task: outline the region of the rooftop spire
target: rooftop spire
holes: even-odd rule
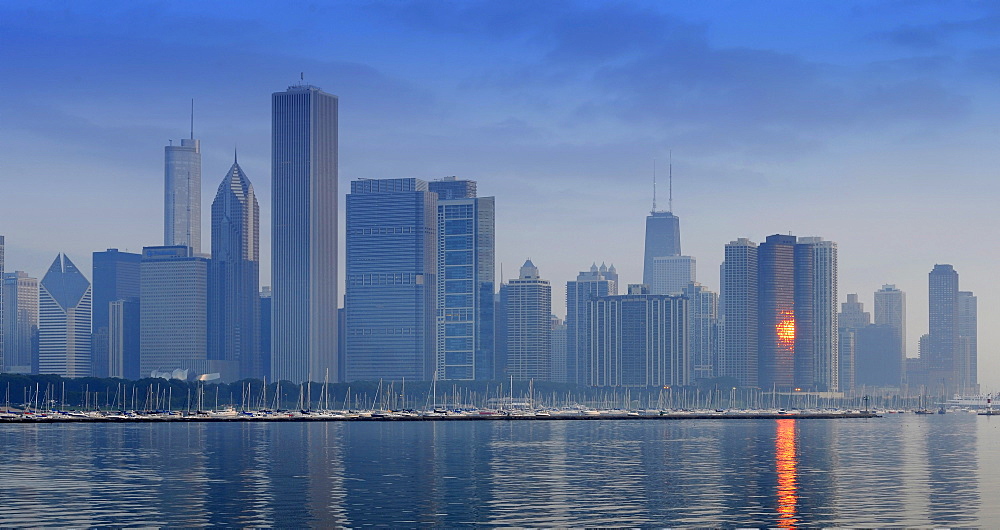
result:
[[[194,100],[192,97],[191,102],[191,114],[190,133],[190,137],[193,141],[194,137],[193,131],[194,125]]]
[[[653,162],[653,197],[651,213],[656,212],[656,160],[654,157]]]
[[[669,153],[669,163],[668,180],[669,184],[668,207],[668,211],[672,213],[672,149]]]

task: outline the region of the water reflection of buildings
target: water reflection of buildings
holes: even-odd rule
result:
[[[796,431],[796,419],[782,419],[776,421],[777,427],[775,439],[775,458],[777,478],[777,511],[779,527],[793,527],[798,523],[797,466]]]

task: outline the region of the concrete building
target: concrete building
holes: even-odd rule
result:
[[[627,295],[600,297],[590,302],[592,372],[591,379],[597,387],[658,387],[689,384],[690,368],[687,327],[688,299],[683,296],[651,295],[645,285],[630,285]]]
[[[437,194],[437,251],[436,336],[436,378],[443,380],[491,380],[496,379],[494,298],[495,286],[495,203],[493,197],[476,198],[476,182],[448,177],[442,180],[427,183],[429,191]]]
[[[90,376],[92,290],[89,282],[67,256],[59,253],[40,283],[39,296],[39,337],[38,372],[45,374],[53,374],[73,378]]]
[[[271,374],[273,379],[299,383],[308,380],[321,381],[329,374],[329,381],[339,381],[337,356],[338,262],[338,99],[314,86],[298,85],[272,95],[272,279],[273,293]]]
[[[504,287],[506,303],[507,337],[507,374],[520,381],[534,380],[545,381],[551,377],[551,287],[549,281],[540,278],[538,268],[528,259],[520,269],[519,277],[508,281]]]
[[[594,262],[589,271],[580,272],[575,281],[567,281],[566,292],[567,316],[566,320],[567,334],[566,373],[563,377],[566,382],[582,385],[591,385],[590,352],[590,316],[589,303],[596,298],[618,294],[618,275],[614,265],[608,267],[603,263],[599,268]]]
[[[725,259],[721,268],[721,288],[719,308],[720,316],[720,330],[719,361],[716,374],[722,377],[731,377],[737,380],[740,386],[749,387],[758,387],[758,246],[747,238],[741,238],[727,244],[725,248]]]
[[[959,393],[974,395],[979,394],[978,373],[978,335],[977,298],[971,291],[958,291],[958,343],[956,361],[957,368],[956,380],[959,386]]]
[[[688,299],[688,322],[689,364],[691,372],[687,378],[692,382],[701,379],[709,379],[716,376],[716,367],[719,348],[718,329],[718,313],[719,297],[717,293],[709,290],[697,282],[691,282],[682,290],[682,295]]]
[[[347,275],[345,299],[346,325],[345,380],[431,380],[435,369],[436,353],[436,314],[438,256],[437,195],[429,191],[427,183],[417,178],[398,179],[365,179],[353,181],[347,200],[346,261]],[[471,252],[457,252],[453,259],[471,260]]]

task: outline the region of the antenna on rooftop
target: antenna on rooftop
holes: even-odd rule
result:
[[[669,183],[668,206],[668,211],[672,213],[672,149],[669,153],[669,164],[668,179]]]
[[[652,208],[651,213],[656,212],[656,160],[654,157],[653,162],[653,195]]]
[[[194,137],[193,133],[194,121],[194,100],[192,97],[191,102],[191,118],[190,133],[190,137],[193,141]]]

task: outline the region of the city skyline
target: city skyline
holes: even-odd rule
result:
[[[641,279],[642,225],[651,194],[650,160],[676,154],[675,213],[684,220],[685,252],[698,259],[702,284],[718,292],[715,268],[722,260],[724,243],[743,236],[760,243],[770,233],[820,234],[840,244],[841,293],[859,293],[868,308],[879,285],[890,283],[909,293],[906,353],[915,357],[917,339],[927,330],[926,270],[945,262],[962,271],[963,285],[983,300],[979,311],[984,323],[996,316],[997,288],[988,282],[997,251],[979,243],[977,225],[990,208],[993,133],[988,123],[996,121],[995,100],[981,93],[992,77],[982,31],[972,22],[991,19],[986,6],[924,6],[904,15],[887,8],[796,6],[794,15],[807,22],[829,16],[833,33],[858,20],[857,28],[824,42],[798,35],[762,38],[752,29],[730,32],[747,6],[725,14],[712,3],[702,7],[637,4],[615,10],[604,4],[554,4],[529,17],[517,4],[508,8],[524,28],[500,24],[505,7],[482,5],[478,13],[447,4],[435,6],[327,6],[316,17],[346,9],[362,28],[388,21],[408,36],[420,30],[432,36],[420,50],[437,50],[469,35],[446,24],[466,15],[472,27],[495,27],[491,40],[505,48],[524,46],[509,68],[552,65],[554,78],[513,79],[510,69],[481,67],[468,74],[436,69],[434,81],[376,47],[317,55],[268,31],[266,41],[282,43],[274,53],[256,47],[221,64],[231,48],[206,36],[230,15],[161,6],[129,28],[114,21],[135,14],[127,4],[112,5],[101,17],[70,7],[53,19],[43,3],[30,10],[5,5],[1,24],[7,36],[4,87],[21,109],[4,102],[8,195],[0,223],[7,238],[7,268],[41,276],[55,251],[81,258],[109,246],[135,251],[159,241],[163,219],[155,206],[162,195],[162,146],[187,135],[189,97],[197,99],[204,171],[213,176],[225,171],[234,142],[246,153],[245,169],[260,178],[262,216],[270,212],[267,94],[297,80],[299,72],[345,100],[343,182],[362,177],[466,178],[478,181],[485,195],[497,196],[497,282],[502,263],[511,271],[528,255],[546,271],[556,301],[581,265],[604,259],[616,263],[624,285]],[[63,36],[40,45],[41,53],[77,42],[82,50],[101,50],[112,38],[129,39],[138,55],[173,74],[177,68],[165,50],[179,43],[165,31],[196,16],[215,22],[183,33],[198,38],[184,46],[204,52],[194,71],[218,68],[201,82],[181,75],[170,82],[161,74],[149,85],[130,54],[110,54],[105,80],[83,72],[61,58],[27,59],[24,51],[55,31]],[[693,64],[686,68],[661,56],[667,39],[640,33],[636,38],[644,53],[612,31],[592,48],[570,48],[575,34],[565,28],[549,41],[533,41],[562,18],[637,24],[639,28],[666,29]],[[684,111],[648,98],[650,91],[614,61],[664,66],[682,76],[664,95],[695,94],[701,104]],[[715,78],[708,67],[729,61],[738,61],[751,73],[777,67],[775,80],[806,95],[782,103],[761,99],[757,88],[774,88],[729,70]],[[980,335],[980,380],[995,386],[998,362],[990,357],[1000,339],[985,325]],[[757,129],[744,112],[727,121],[722,111],[743,100],[725,89],[740,90],[766,119]],[[586,101],[554,102],[558,85],[585,73]],[[56,226],[34,199],[43,194],[63,215],[75,215],[74,227]],[[262,284],[269,285],[270,227],[262,227]],[[589,238],[608,242],[599,252],[571,237],[585,220]],[[682,125],[704,120],[706,127],[682,135],[664,122],[667,116]],[[619,76],[621,88],[599,83],[601,67]],[[467,97],[450,99],[461,87],[484,99],[475,109]],[[574,131],[603,123],[603,141]],[[273,22],[279,28],[308,14],[294,10]],[[38,95],[26,93],[14,80],[31,78]],[[71,87],[77,99],[41,99]],[[787,30],[791,14],[765,23]],[[255,3],[245,16],[252,20],[268,6]],[[310,39],[334,39],[329,34],[310,29]],[[70,85],[43,70],[66,72]],[[544,234],[523,238],[534,227],[545,227]],[[338,38],[365,42],[356,31]],[[817,109],[820,100],[842,115]],[[50,154],[63,151],[78,155],[72,160]],[[112,109],[100,91],[122,105]],[[919,234],[925,246],[906,243]],[[237,88],[227,79],[238,68]],[[705,139],[727,127],[736,131]],[[646,108],[656,121],[636,114]],[[945,177],[949,187],[931,187]],[[54,192],[40,194],[39,182]]]

